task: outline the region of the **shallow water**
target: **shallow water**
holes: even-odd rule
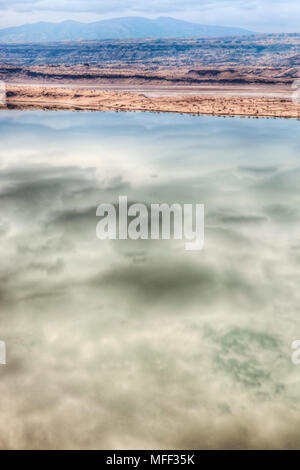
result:
[[[300,368],[291,363],[291,343],[300,337],[300,271],[300,191],[299,122],[290,120],[240,119],[137,113],[9,112],[0,112],[0,260],[0,338],[7,344],[7,366],[0,366],[0,444],[2,448],[185,448],[300,448],[299,425]],[[202,252],[186,252],[182,241],[101,241],[96,238],[96,206],[102,202],[116,202],[119,195],[127,195],[130,200],[145,203],[160,202],[205,203],[205,244]]]

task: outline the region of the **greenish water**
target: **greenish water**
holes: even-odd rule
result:
[[[7,344],[7,366],[0,366],[0,447],[5,448],[102,448],[111,449],[158,448],[300,448],[299,412],[300,368],[291,363],[291,343],[300,337],[299,292],[300,232],[300,143],[299,122],[290,120],[242,119],[123,113],[14,112],[0,112],[0,338]],[[101,241],[96,238],[96,206],[102,202],[116,202],[120,195],[127,195],[130,200],[148,204],[158,202],[205,203],[205,247],[201,252],[186,252],[182,241]]]

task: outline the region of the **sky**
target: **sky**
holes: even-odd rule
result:
[[[2,28],[40,21],[47,21],[58,22],[70,19],[86,22],[96,21],[107,18],[129,16],[142,16],[153,18],[160,16],[169,16],[202,24],[232,26],[239,26],[259,32],[299,32],[300,16],[300,0],[154,0],[150,2],[145,0],[29,0],[12,0],[8,1],[0,0],[0,28]]]

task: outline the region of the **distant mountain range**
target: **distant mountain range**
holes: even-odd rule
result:
[[[216,37],[225,36],[248,35],[255,33],[241,28],[235,27],[216,26],[196,24],[167,17],[162,17],[155,19],[149,19],[141,17],[126,17],[122,18],[109,19],[91,23],[83,23],[75,21],[66,21],[59,23],[42,22],[15,27],[11,27],[0,30],[0,43],[29,43],[52,42],[70,40],[86,40],[119,39],[157,38],[204,37]]]

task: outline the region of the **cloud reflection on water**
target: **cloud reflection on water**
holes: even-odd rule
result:
[[[291,342],[299,337],[300,326],[298,318],[300,241],[299,232],[299,123],[295,121],[226,119],[168,115],[101,113],[1,112],[0,117],[0,207],[0,312],[1,338],[7,342],[7,366],[0,369],[0,446],[7,448],[299,448],[300,409],[297,402],[300,369],[290,364]],[[102,202],[115,202],[121,193],[138,202],[198,202],[206,205],[206,238],[204,252],[186,252],[181,241],[101,242],[95,237],[97,205]]]

